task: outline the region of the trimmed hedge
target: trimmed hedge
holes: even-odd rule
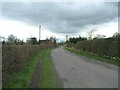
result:
[[[75,44],[71,43],[73,44],[69,43],[68,42],[67,47],[72,47],[78,50],[85,51],[92,53],[97,54],[101,56],[111,57],[115,57],[119,58],[120,56],[119,50],[120,52],[119,48],[120,50],[120,40],[117,38],[107,38],[105,39],[100,39],[88,40],[80,41]]]

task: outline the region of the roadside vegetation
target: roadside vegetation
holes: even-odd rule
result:
[[[9,84],[13,83],[8,81],[14,81],[10,79],[13,78],[11,77],[15,78],[15,73],[16,75],[19,71],[20,72],[26,68],[29,62],[30,64],[30,62],[33,63],[30,61],[34,61],[32,60],[31,60],[36,53],[40,50],[40,47],[39,46],[27,45],[3,45],[2,48],[2,85],[3,87],[7,87],[8,86],[8,87],[12,87],[12,85],[9,86],[8,84]]]
[[[35,68],[39,60],[41,53],[40,49],[37,53],[37,54],[34,55],[26,64],[22,69],[16,72],[16,71],[10,76],[8,80],[7,79],[5,83],[3,83],[3,88],[28,88],[30,83],[30,81],[35,70]],[[6,79],[4,76],[3,80]]]
[[[105,38],[101,37],[96,37],[92,39],[86,39],[81,37],[77,38],[70,38],[68,42],[67,40],[66,46],[66,49],[77,54],[83,55],[88,57],[93,58],[97,60],[98,60],[112,64],[118,65],[120,61],[120,55],[119,50],[120,44],[119,46],[120,39],[120,35],[119,33],[115,33],[112,37],[107,38],[103,37]]]
[[[54,87],[59,87],[59,85],[54,72],[52,64],[50,57],[50,51],[55,47],[57,47],[56,39],[54,37],[50,37],[50,38],[46,40],[44,40],[36,41],[38,40],[34,37],[32,37],[26,40],[28,41],[24,42],[24,41],[19,39],[13,35],[9,35],[7,40],[2,42],[2,88],[29,88],[29,85],[35,70],[37,64],[40,59],[44,61],[43,62],[42,69],[39,71],[42,71],[41,78],[42,83],[40,83],[40,87],[49,87],[47,88]]]
[[[93,54],[85,51],[81,51],[74,48],[70,48],[66,47],[64,48],[69,51],[78,55],[82,55],[92,59],[97,60],[111,64],[118,65],[119,64],[118,60],[115,60],[111,58],[112,59],[108,58],[104,57],[106,56],[101,56],[97,54]],[[119,58],[119,60],[120,60],[120,59]]]
[[[55,72],[51,58],[51,50],[54,48],[49,48],[42,51],[42,59],[43,63],[42,64],[41,72],[40,85],[39,83],[40,87],[41,88],[60,88],[60,85],[58,80],[57,80]]]
[[[3,74],[6,76],[4,76],[3,80],[5,80],[7,81],[3,83],[3,88],[29,88],[29,85],[33,75],[36,68],[36,66],[40,58],[42,61],[42,66],[40,72],[41,72],[40,76],[40,80],[39,87],[42,88],[60,88],[60,85],[58,80],[57,80],[53,65],[51,59],[51,55],[50,57],[51,50],[54,48],[45,48],[43,49],[39,48],[38,52],[30,59],[29,60],[21,70],[17,71],[16,71],[13,69],[14,74],[13,72],[9,77],[9,79],[6,75],[9,75],[7,74]]]

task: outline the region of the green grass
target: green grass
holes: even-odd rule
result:
[[[82,55],[92,59],[101,61],[107,63],[115,65],[118,65],[118,61],[113,60],[111,59],[107,59],[103,57],[96,55],[92,55],[88,52],[83,51],[79,51],[73,48],[66,48],[65,46],[65,50],[66,49],[69,51],[78,55]]]
[[[58,81],[55,75],[55,70],[54,72],[53,65],[51,59],[50,53],[51,53],[52,48],[47,49],[43,50],[42,55],[42,59],[43,61],[42,66],[41,77],[40,84],[40,88],[60,88],[60,86]]]
[[[5,86],[4,88],[28,88],[28,87],[30,83],[30,81],[35,70],[36,64],[38,63],[41,53],[41,49],[30,61],[30,63],[29,61],[23,70],[22,68],[22,70],[18,72],[13,75],[12,76],[11,78]]]

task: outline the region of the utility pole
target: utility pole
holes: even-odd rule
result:
[[[68,35],[66,35],[66,43],[68,40]]]
[[[40,39],[41,33],[41,24],[39,27],[39,44],[40,46],[40,41],[41,37]]]
[[[1,39],[2,37],[0,35],[0,42],[1,44]]]

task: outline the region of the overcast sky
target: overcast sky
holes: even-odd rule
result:
[[[116,32],[118,32],[118,3],[116,2],[103,2],[105,1],[99,2],[32,2],[28,1],[30,2],[3,2],[1,3],[2,7],[2,18],[0,18],[0,36],[4,36],[6,37],[11,34],[13,34],[17,36],[19,38],[24,39],[31,36],[31,35],[38,38],[38,26],[41,25],[42,27],[42,31],[41,39],[45,39],[47,37],[52,36],[56,36],[56,38],[59,38],[64,39],[66,34],[70,36],[76,36],[80,35],[82,36],[86,36],[87,32],[89,32],[91,29],[96,28],[97,30],[96,35],[97,33],[105,35],[108,37],[112,35]]]

